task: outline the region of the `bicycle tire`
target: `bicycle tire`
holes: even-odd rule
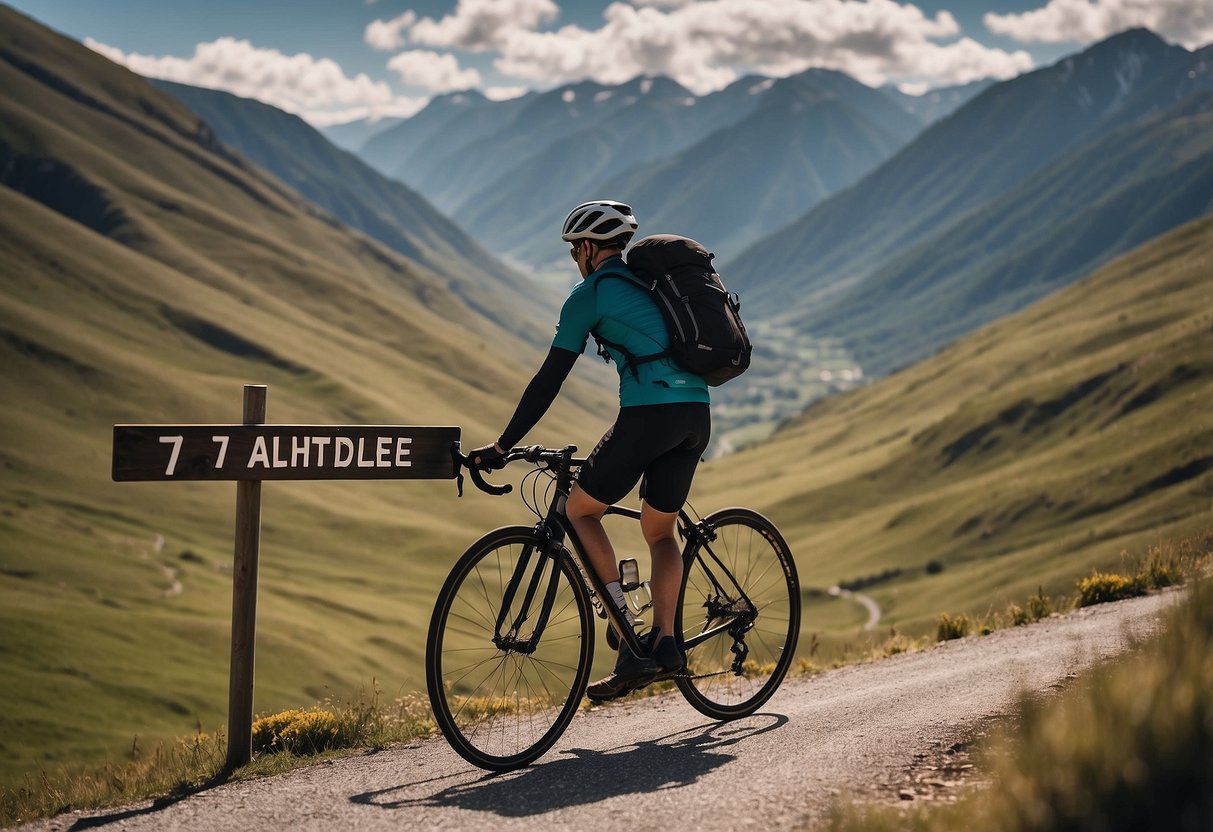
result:
[[[539,758],[556,742],[574,716],[588,682],[593,652],[592,613],[588,594],[567,550],[555,562],[560,572],[550,618],[533,654],[499,648],[493,641],[506,586],[524,551],[532,552],[529,570],[541,559],[550,570],[551,559],[540,555],[543,543],[530,527],[505,527],[489,533],[472,545],[455,564],[437,599],[429,627],[426,654],[427,689],[437,725],[455,751],[472,764],[491,771],[505,771],[525,766]],[[527,618],[532,633],[538,614]],[[546,582],[551,572],[544,572],[540,582]],[[511,612],[521,603],[516,595]]]
[[[687,702],[700,712],[714,719],[729,720],[751,715],[775,693],[791,665],[800,628],[801,602],[797,572],[789,547],[773,523],[759,513],[745,508],[726,508],[704,518],[716,536],[706,544],[689,547],[684,560],[684,573],[676,615],[676,629],[685,641],[713,626],[711,603],[728,605],[739,595],[729,581],[711,582],[704,568],[723,573],[712,556],[721,560],[758,611],[750,629],[740,636],[748,653],[740,676],[731,669],[738,639],[723,631],[687,651],[687,673],[674,679]]]

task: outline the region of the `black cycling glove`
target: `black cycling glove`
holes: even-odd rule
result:
[[[483,471],[495,471],[505,467],[506,461],[503,453],[497,450],[496,445],[490,444],[473,450],[467,455],[474,466]]]

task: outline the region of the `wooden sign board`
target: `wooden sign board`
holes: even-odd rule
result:
[[[249,425],[114,425],[112,475],[114,481],[406,479],[455,478],[457,471],[450,449],[460,438],[459,427],[407,426],[303,426]]]

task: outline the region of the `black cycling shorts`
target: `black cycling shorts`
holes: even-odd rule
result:
[[[578,483],[590,497],[607,504],[614,504],[623,499],[643,476],[640,497],[658,511],[671,513],[680,510],[687,497],[697,465],[708,444],[711,430],[710,408],[707,403],[693,402],[622,407],[616,421],[596,446],[578,475]]]

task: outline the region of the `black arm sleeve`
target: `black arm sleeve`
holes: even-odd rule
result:
[[[497,443],[500,448],[507,451],[516,444],[535,426],[551,405],[580,354],[558,347],[552,347],[542,365],[526,388],[510,421]]]

